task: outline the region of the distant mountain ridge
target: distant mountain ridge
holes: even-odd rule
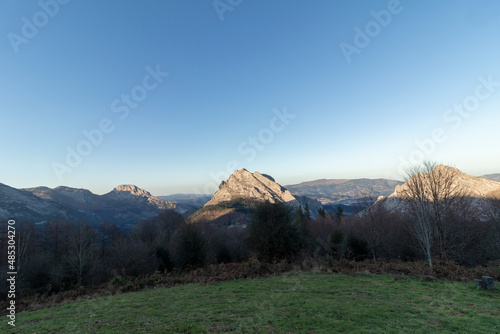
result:
[[[21,190],[29,192],[43,199],[49,200],[54,202],[72,207],[79,210],[86,210],[90,206],[94,205],[97,200],[98,202],[99,195],[94,194],[88,190],[84,189],[72,188],[64,186],[60,186],[55,188],[42,187],[26,188]]]
[[[500,173],[496,173],[494,174],[489,174],[481,176],[481,178],[483,178],[494,181],[499,182],[500,182]]]
[[[387,196],[391,194],[397,185],[401,185],[403,182],[394,180],[384,179],[369,179],[364,178],[360,179],[321,179],[313,181],[303,182],[299,184],[285,186],[295,195],[301,195],[316,199],[323,204],[332,203],[339,203],[352,200],[363,194],[373,193],[374,197],[383,196]]]
[[[213,194],[184,194],[179,193],[175,194],[161,196],[158,196],[160,199],[182,205],[193,206],[202,206],[206,204],[211,198]]]
[[[50,200],[39,197],[28,191],[17,189],[0,183],[0,220],[13,220],[24,221],[43,222],[49,219],[52,219],[58,216],[65,218],[74,220],[81,219],[90,220],[94,219],[93,215],[64,205]]]
[[[67,187],[58,187],[53,189],[46,187],[27,188],[22,190],[37,196],[38,198],[55,203],[65,208],[83,213],[91,223],[101,223],[104,219],[123,227],[136,223],[137,221],[153,217],[159,212],[166,209],[175,209],[177,204],[165,201],[154,196],[145,190],[133,185],[121,185],[116,187],[109,193],[102,195],[97,195],[85,189],[79,189]]]

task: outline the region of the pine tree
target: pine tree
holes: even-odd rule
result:
[[[326,213],[323,207],[321,207],[317,209],[318,213],[322,218],[326,218]]]
[[[341,206],[339,205],[337,208],[336,216],[340,222],[342,215],[343,217],[343,210]]]

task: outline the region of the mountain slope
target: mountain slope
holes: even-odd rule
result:
[[[176,208],[176,204],[171,202],[167,202],[152,195],[146,191],[133,185],[120,185],[107,194],[101,195],[94,194],[88,190],[65,187],[58,187],[53,189],[45,187],[41,187],[25,189],[25,192],[31,193],[42,199],[56,203],[62,207],[84,213],[87,217],[91,216],[93,221],[101,222],[107,220],[123,228],[129,227],[138,221],[153,217],[162,210]]]
[[[54,218],[58,216],[65,218],[74,220],[81,219],[87,219],[91,218],[86,214],[52,201],[49,199],[39,197],[28,191],[16,189],[0,183],[0,220],[6,220],[31,221],[37,223],[43,222]]]
[[[141,205],[139,204],[149,205],[161,210],[170,209],[175,209],[175,203],[167,202],[152,195],[148,192],[143,189],[137,187],[133,185],[121,185],[116,187],[110,192],[106,194],[101,196],[101,198],[111,201],[127,203],[133,205]]]
[[[27,188],[22,190],[28,191],[41,198],[53,201],[54,202],[80,210],[87,210],[94,205],[99,199],[99,195],[94,194],[88,190],[84,189],[79,189],[61,186],[53,189],[47,187],[43,187]]]

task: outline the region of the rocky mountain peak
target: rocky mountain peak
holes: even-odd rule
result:
[[[295,197],[286,189],[276,183],[272,177],[261,174],[258,172],[251,173],[245,169],[236,170],[226,181],[221,182],[219,189],[205,206],[215,205],[221,202],[233,200],[239,198],[249,198],[259,201],[263,201],[267,200],[273,203],[278,202],[296,202]]]
[[[147,191],[134,185],[120,185],[116,187],[112,191],[104,196],[108,197],[114,200],[126,200],[135,202],[140,201],[144,201],[160,209],[172,209],[176,207],[175,203],[168,202],[158,198],[152,195]]]
[[[134,185],[120,185],[116,187],[115,187],[113,191],[120,192],[128,193],[136,196],[145,197],[150,197],[152,196],[149,192]]]

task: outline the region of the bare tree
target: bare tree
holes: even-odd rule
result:
[[[388,214],[385,208],[382,204],[372,205],[377,201],[377,196],[373,190],[368,191],[364,191],[357,194],[356,208],[359,213],[359,227],[363,236],[368,243],[373,260],[376,260],[381,246],[390,236],[391,231],[384,226]]]
[[[157,258],[151,249],[151,246],[143,241],[132,236],[127,236],[129,237],[120,238],[113,243],[110,249],[110,261],[113,267],[117,269],[124,275],[138,276],[142,274],[150,274],[158,267]]]
[[[421,165],[412,167],[407,171],[406,183],[400,189],[400,196],[406,204],[406,208],[413,217],[413,223],[410,228],[431,267],[433,254],[441,258],[446,257],[446,243],[453,225],[453,218],[459,212],[463,212],[464,217],[467,213],[466,208],[470,207],[466,191],[459,184],[457,178],[459,174],[458,170],[431,162],[425,162]]]
[[[78,221],[69,237],[68,251],[67,256],[67,263],[70,269],[77,279],[78,284],[82,284],[87,274],[90,270],[96,259],[97,235],[96,231],[89,225],[81,221]]]
[[[487,248],[488,252],[492,254],[493,260],[500,259],[500,191],[497,192],[491,195],[490,201],[489,224],[488,228],[489,232],[487,238]]]
[[[489,206],[486,213],[489,220],[500,223],[500,190],[495,191],[489,194]]]
[[[164,210],[157,215],[157,217],[139,222],[131,233],[136,238],[141,240],[147,244],[152,246],[163,245],[167,246],[175,231],[184,221],[184,217],[180,214],[173,210]]]
[[[99,242],[101,249],[101,258],[105,258],[108,253],[109,246],[113,244],[119,238],[123,237],[123,233],[116,225],[111,223],[105,219],[102,224],[98,228],[99,234],[99,238],[100,238]]]
[[[59,259],[63,242],[63,229],[65,224],[67,224],[62,216],[57,216],[52,220],[48,221],[44,226],[41,243],[45,251],[51,255],[53,259]]]
[[[185,220],[183,216],[179,213],[172,209],[168,209],[163,211],[159,213],[156,219],[159,225],[163,242],[169,243],[173,235],[177,228],[183,224]]]
[[[34,228],[34,223],[20,223],[16,230],[17,256],[16,262],[17,270],[19,273],[24,264],[26,264],[33,255],[35,253],[36,239]]]

